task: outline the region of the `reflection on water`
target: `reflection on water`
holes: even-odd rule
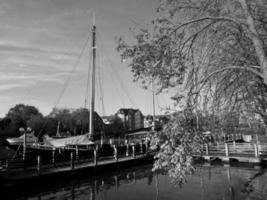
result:
[[[19,191],[15,191],[9,192],[9,198],[22,199],[44,199],[48,200],[61,199],[68,199],[72,200],[76,199],[101,200],[113,200],[126,199],[130,200],[137,199],[152,199],[150,200],[161,199],[167,200],[176,199],[199,199],[203,200],[210,199],[226,200],[261,199],[266,199],[263,195],[267,193],[265,185],[267,176],[265,173],[253,168],[245,168],[214,166],[199,166],[194,174],[188,178],[188,182],[181,187],[175,187],[168,176],[160,174],[155,174],[151,172],[152,165],[135,168],[93,177],[80,177],[75,180],[53,183],[55,181],[51,179],[51,183],[33,186],[29,185]]]

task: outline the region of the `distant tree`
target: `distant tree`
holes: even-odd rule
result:
[[[121,136],[125,133],[125,129],[123,123],[123,122],[120,117],[116,116],[118,115],[114,115],[112,116],[111,116],[109,120],[110,124],[108,130],[106,130],[107,135]]]
[[[35,136],[37,136],[43,131],[46,121],[46,120],[43,116],[39,115],[33,115],[27,122],[27,126],[30,127],[31,127],[31,128],[34,132]]]
[[[11,119],[17,116],[18,116],[25,122],[26,122],[31,119],[32,116],[39,115],[37,116],[42,116],[42,115],[36,107],[30,105],[18,104],[11,108],[10,108],[6,116],[11,118]]]
[[[1,118],[0,125],[0,129],[2,129],[2,130],[9,126],[11,123],[12,122],[10,118],[6,117],[2,119]]]
[[[76,129],[76,133],[78,134],[88,132],[89,122],[89,113],[88,109],[84,108],[80,108],[75,110],[71,113],[71,117],[74,122],[74,125]]]
[[[60,122],[60,130],[61,132],[65,132],[73,130],[73,121],[71,115],[71,110],[66,108],[53,108],[52,112],[49,115],[49,117],[51,117],[55,119],[59,122]]]
[[[57,132],[58,120],[55,119],[51,117],[47,116],[46,118],[45,116],[45,122],[43,126],[43,130],[42,131],[38,133],[40,138],[45,134],[48,134],[50,136],[55,136]]]
[[[1,130],[3,135],[10,136],[18,136],[19,134],[19,128],[22,127],[26,128],[27,127],[27,123],[34,117],[42,117],[42,115],[36,107],[30,105],[18,104],[13,107],[9,109],[8,113],[7,113],[5,118],[3,119],[6,124],[5,128],[4,128]],[[6,123],[9,122],[10,120],[10,123]]]
[[[18,131],[19,124],[16,124],[15,120],[11,121],[13,120],[7,117],[6,117],[2,119],[0,123],[1,124],[0,127],[0,135],[4,137],[7,136],[15,136],[19,135],[19,129]]]

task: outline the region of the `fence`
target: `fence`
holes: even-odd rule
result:
[[[257,143],[238,143],[232,142],[234,143],[227,143],[209,144],[205,144],[202,149],[203,155],[217,157],[215,156],[235,157],[241,157],[258,158],[267,159],[267,144]]]

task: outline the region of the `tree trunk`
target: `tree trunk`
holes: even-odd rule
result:
[[[264,51],[263,44],[256,30],[255,26],[254,21],[249,10],[246,0],[239,0],[240,3],[244,11],[246,16],[246,20],[248,27],[249,31],[251,32],[250,37],[253,43],[256,52],[257,58],[258,56],[259,63],[262,69],[264,80],[264,82],[267,86],[267,59],[266,55]]]

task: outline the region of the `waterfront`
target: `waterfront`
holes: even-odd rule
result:
[[[168,200],[175,199],[213,199],[225,200],[262,199],[266,199],[267,189],[265,184],[267,176],[265,170],[250,167],[208,166],[198,166],[194,175],[188,177],[188,182],[181,187],[175,186],[167,175],[151,173],[152,165],[128,169],[112,173],[108,173],[93,177],[78,176],[73,179],[59,180],[54,180],[49,183],[37,184],[28,184],[24,187],[6,189],[6,199],[96,199],[107,200],[120,199],[127,199],[131,200],[138,199],[164,199]]]

